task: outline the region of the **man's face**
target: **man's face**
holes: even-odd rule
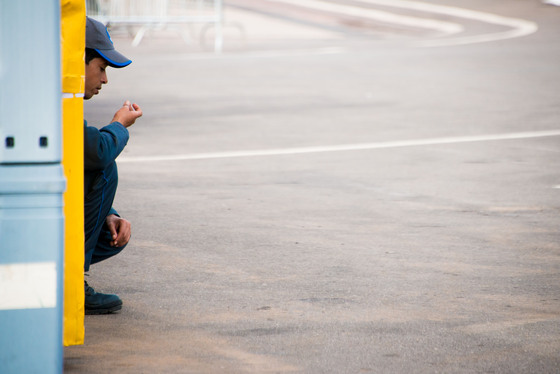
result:
[[[85,65],[85,88],[84,99],[87,100],[100,92],[102,85],[108,83],[106,69],[108,65],[106,61],[102,58],[97,57],[97,58],[92,59],[89,63]]]

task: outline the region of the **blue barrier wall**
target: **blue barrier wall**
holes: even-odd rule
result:
[[[60,12],[59,1],[30,0],[12,1],[0,0],[0,373],[61,373],[63,369],[62,336],[63,217],[62,208],[62,195],[65,184],[61,163]]]

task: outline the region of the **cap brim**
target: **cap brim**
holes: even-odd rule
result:
[[[116,68],[120,68],[128,66],[132,61],[114,49],[110,50],[105,50],[95,49],[108,63],[110,67],[111,66]]]

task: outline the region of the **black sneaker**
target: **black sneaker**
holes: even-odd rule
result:
[[[85,295],[85,314],[88,315],[109,314],[121,310],[122,306],[122,301],[117,295],[111,294],[106,294],[98,293],[84,281]]]

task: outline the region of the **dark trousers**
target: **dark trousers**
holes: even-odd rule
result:
[[[84,197],[85,207],[84,211],[85,237],[85,254],[84,271],[89,271],[90,265],[102,261],[115,255],[121,252],[127,246],[117,247],[110,247],[111,235],[105,223],[106,217],[110,214],[111,210],[118,184],[118,173],[115,161],[114,162],[104,170],[86,171],[84,177]]]

